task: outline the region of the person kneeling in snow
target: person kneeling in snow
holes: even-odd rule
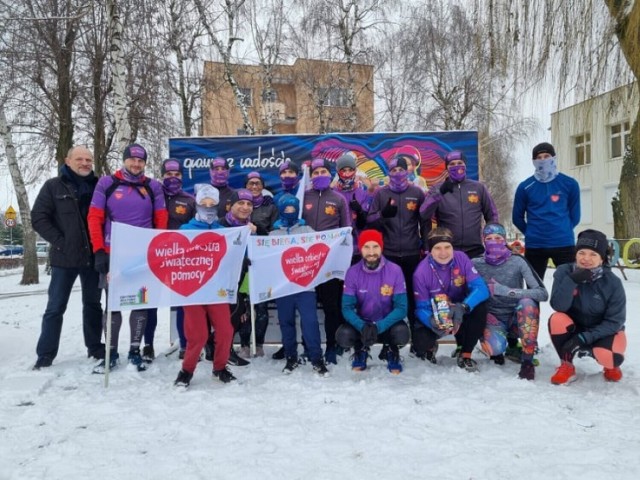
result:
[[[606,236],[601,232],[594,230],[585,230],[578,235],[576,246],[575,263],[561,265],[555,270],[550,302],[552,307],[556,311],[549,319],[549,330],[552,342],[561,360],[561,364],[551,378],[553,384],[566,384],[576,379],[575,368],[573,364],[573,356],[592,356],[604,369],[603,373],[606,380],[616,382],[623,378],[620,366],[623,362],[626,343],[624,328],[626,317],[626,296],[621,281],[612,271],[608,264],[608,244]]]
[[[483,333],[486,323],[486,301],[489,297],[489,291],[486,284],[465,253],[453,249],[453,236],[450,230],[440,227],[430,230],[427,239],[429,254],[417,268],[413,278],[416,302],[416,315],[419,321],[414,332],[413,343],[417,357],[437,364],[435,355],[438,347],[437,339],[453,333],[457,344],[456,354],[458,366],[470,372],[478,371],[476,363],[471,357],[473,349]]]
[[[496,222],[485,225],[482,233],[485,250],[484,256],[471,260],[488,285],[491,295],[487,303],[487,325],[480,343],[483,351],[497,364],[504,365],[505,355],[508,345],[516,345],[519,337],[522,342],[521,367],[518,377],[532,381],[535,376],[533,358],[537,344],[540,308],[539,302],[548,300],[548,294],[544,285],[529,263],[521,256],[512,254],[506,243],[506,232],[504,227]]]
[[[403,369],[398,349],[409,343],[410,335],[409,327],[404,320],[407,315],[407,295],[402,269],[382,256],[383,242],[382,234],[375,230],[364,230],[359,237],[358,244],[362,259],[347,270],[342,299],[342,313],[348,323],[341,325],[336,333],[336,342],[346,350],[354,346],[355,351],[352,360],[352,369],[358,371],[366,370],[369,347],[378,341],[390,346],[387,352],[387,365],[390,372],[398,375]]]

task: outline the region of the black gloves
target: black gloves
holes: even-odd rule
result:
[[[97,272],[101,274],[107,274],[109,271],[109,256],[104,249],[101,249],[95,252],[94,267]]]
[[[349,207],[351,211],[357,214],[362,212],[362,207],[358,201],[354,199],[349,202]]]
[[[456,303],[450,306],[451,316],[454,326],[462,323],[464,315],[470,311],[468,305],[461,303]]]
[[[586,342],[581,334],[578,334],[573,336],[562,345],[561,356],[564,358],[572,359],[575,354],[581,349],[586,346]]]
[[[367,323],[362,327],[361,334],[361,340],[364,347],[368,347],[372,345],[377,341],[378,333],[378,329],[376,325],[372,323]]]
[[[449,179],[448,179],[440,186],[440,190],[439,188],[441,194],[444,195],[447,193],[452,193],[454,189],[454,183]]]
[[[574,282],[579,283],[583,283],[591,281],[592,277],[592,272],[588,269],[584,269],[577,267],[575,267],[574,271],[569,274],[569,276]]]
[[[386,218],[390,218],[395,217],[398,211],[398,209],[397,205],[392,205],[392,199],[389,199],[387,203],[383,209],[382,207],[381,213],[382,217]]]

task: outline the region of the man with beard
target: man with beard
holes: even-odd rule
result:
[[[386,353],[387,367],[392,374],[399,374],[403,369],[398,350],[408,343],[410,335],[408,326],[404,320],[407,314],[407,295],[403,273],[400,267],[381,256],[384,244],[382,234],[375,230],[365,230],[360,234],[358,244],[363,259],[351,267],[346,274],[342,299],[342,310],[346,323],[339,328],[336,334],[336,342],[345,349],[354,347],[355,351],[352,360],[352,370],[357,371],[366,370],[370,347],[377,341],[389,346]]]

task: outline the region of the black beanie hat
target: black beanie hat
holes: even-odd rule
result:
[[[550,143],[545,142],[541,143],[540,143],[533,148],[532,157],[535,160],[537,156],[542,153],[547,153],[554,157],[556,156],[556,153],[554,147]]]
[[[587,229],[578,234],[576,245],[576,251],[583,249],[590,249],[599,254],[606,264],[608,258],[607,254],[609,245],[605,234],[599,231],[591,229]]]

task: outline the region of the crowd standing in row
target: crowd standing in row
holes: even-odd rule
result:
[[[333,184],[332,164],[323,158],[310,161],[311,188],[305,191],[302,205],[295,195],[301,186],[299,166],[287,160],[279,168],[282,189],[274,196],[267,194],[260,172],[249,172],[243,189],[229,187],[229,164],[217,157],[210,164],[211,183],[195,185],[195,198],[182,190],[182,165],[174,158],[162,162],[162,183],[145,176],[147,153],[142,146],[133,143],[123,152],[123,167],[114,174],[97,180],[92,171],[92,153],[83,146],[70,149],[59,177],[46,181],[32,209],[33,228],[51,244],[52,274],[34,370],[50,367],[58,352],[62,322],[74,281],[81,277],[84,337],[88,356],[98,360],[94,373],[104,373],[106,349],[100,338],[107,321],[100,304],[101,288],[108,288],[111,223],[115,221],[144,228],[169,229],[213,229],[248,225],[253,235],[287,235],[352,226],[354,242],[352,264],[343,281],[334,278],[312,289],[275,300],[283,347],[272,357],[286,359],[283,373],[292,373],[305,359],[311,362],[315,375],[328,376],[328,364],[337,364],[339,356],[352,349],[352,370],[365,371],[373,343],[383,343],[379,357],[395,375],[404,370],[399,350],[411,341],[410,354],[430,364],[437,364],[438,339],[453,334],[457,366],[472,373],[479,369],[472,355],[476,345],[499,366],[508,358],[521,362],[519,378],[534,380],[541,303],[549,298],[542,280],[549,258],[557,265],[551,295],[550,336],[562,362],[550,381],[560,385],[576,379],[573,357],[589,355],[604,367],[605,380],[620,381],[626,343],[624,329],[626,306],[623,287],[608,265],[607,238],[599,231],[585,230],[574,243],[573,230],[580,218],[579,188],[576,181],[557,171],[554,146],[544,142],[533,148],[534,175],[517,186],[512,222],[527,236],[526,257],[512,254],[491,195],[482,183],[466,178],[466,158],[462,152],[452,151],[445,156],[446,179],[425,192],[409,179],[416,167],[410,155],[399,153],[388,162],[389,184],[378,188],[356,180],[356,157],[347,152],[336,161],[337,181]],[[213,365],[213,376],[226,383],[236,379],[226,365],[248,366],[251,310],[255,311],[256,356],[264,356],[263,346],[269,318],[266,301],[248,307],[248,267],[244,262],[237,303],[175,307],[182,367],[174,384],[188,387],[204,347]],[[153,339],[157,323],[156,309],[131,310],[128,362],[141,372],[155,359]],[[111,312],[110,368],[117,368],[121,312]],[[316,304],[319,299],[323,307],[326,344],[323,355]],[[300,317],[303,353],[298,355],[296,310]],[[241,335],[239,353],[232,348],[234,333]]]

